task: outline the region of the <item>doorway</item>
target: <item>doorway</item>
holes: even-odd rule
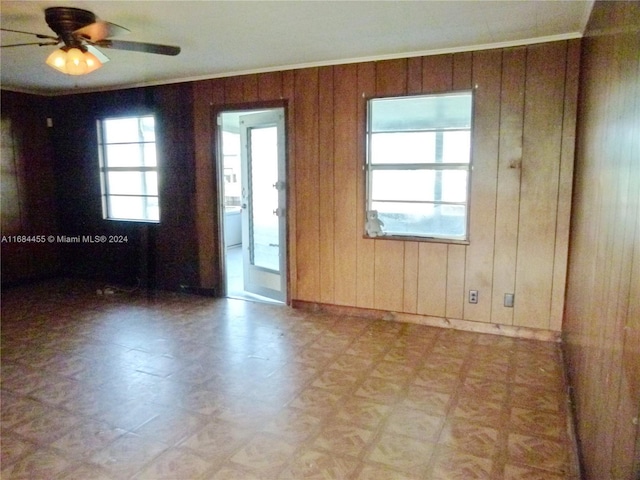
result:
[[[224,272],[226,296],[254,300],[274,302],[286,302],[287,283],[286,238],[286,175],[284,108],[226,111],[219,113],[217,119],[220,150],[219,161],[222,174],[222,204],[224,208],[223,234]]]

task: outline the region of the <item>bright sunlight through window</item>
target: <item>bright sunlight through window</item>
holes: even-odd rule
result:
[[[139,117],[113,118],[99,120],[97,125],[100,151],[100,157],[103,215],[105,219],[152,222],[159,222],[158,175],[155,136],[155,121],[153,116],[143,116]]]
[[[367,236],[411,237],[463,241],[467,240],[467,221],[471,151],[472,92],[453,92],[444,94],[372,99],[368,101],[367,150]]]

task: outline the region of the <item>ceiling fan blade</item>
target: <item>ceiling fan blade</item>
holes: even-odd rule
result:
[[[98,58],[99,61],[104,64],[110,60],[108,56],[107,56],[94,46],[92,45],[86,45],[87,51],[91,53]]]
[[[174,56],[179,54],[181,50],[179,46],[172,46],[147,43],[116,40],[102,40],[94,43],[97,46],[116,49],[164,55]]]
[[[73,34],[76,38],[80,38],[94,43],[114,36],[125,34],[131,32],[126,28],[109,22],[101,21],[97,21],[74,31]]]
[[[54,42],[37,42],[21,43],[5,45],[1,45],[0,48],[4,48],[22,46],[32,45],[45,46],[52,46],[57,45],[61,42],[56,41]]]
[[[14,33],[18,33],[30,35],[34,36],[41,39],[47,39],[59,41],[59,38],[48,35],[41,34],[30,32],[18,30],[8,29],[4,28],[0,28],[1,31],[5,31]]]

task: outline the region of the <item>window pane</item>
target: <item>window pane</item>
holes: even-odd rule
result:
[[[462,205],[444,205],[405,203],[372,202],[372,209],[377,210],[379,219],[384,223],[382,229],[386,234],[412,236],[434,237],[458,239],[466,238],[466,207]]]
[[[149,116],[145,117],[138,117],[110,119],[103,120],[104,143],[151,142],[155,142],[154,117]]]
[[[121,144],[109,145],[105,146],[106,158],[106,167],[137,167],[142,166],[153,167],[157,166],[156,159],[156,151],[154,142],[149,144]]]
[[[107,219],[113,219],[147,221],[159,221],[157,158],[155,143],[155,121],[153,116],[101,119],[98,124],[101,133],[99,137],[100,143],[101,170],[103,201]]]
[[[467,178],[468,174],[466,170],[372,170],[371,175],[371,201],[394,201],[465,202],[467,195]]]
[[[251,154],[250,165],[251,199],[250,238],[253,254],[251,260],[253,265],[276,271],[280,271],[279,242],[279,219],[273,212],[278,206],[278,190],[272,186],[278,181],[278,144],[277,127],[262,127],[250,129]]]
[[[443,144],[442,161],[445,163],[470,163],[471,138],[471,134],[470,130],[464,130],[462,131],[447,131],[443,132]]]
[[[157,180],[157,172],[139,172],[135,171],[131,172],[127,171],[123,172],[118,171],[116,172],[111,171],[106,173],[109,184],[109,194],[128,195],[158,195]]]
[[[437,185],[439,185],[441,189],[441,196],[437,200],[448,202],[467,202],[467,191],[468,172],[465,170],[445,170],[438,173],[440,174],[437,178]]]
[[[434,201],[434,171],[424,170],[372,170],[371,198],[375,201],[380,200],[413,201]]]
[[[372,164],[390,163],[432,163],[436,161],[436,132],[398,132],[396,133],[380,133],[371,135],[371,145],[370,160]]]
[[[109,207],[109,217],[116,219],[152,221],[159,221],[159,212],[158,197],[139,197],[133,196],[117,197],[108,197]]]
[[[471,128],[471,111],[472,93],[466,92],[440,95],[417,96],[377,99],[370,100],[370,124],[371,132],[385,132],[436,129]]]

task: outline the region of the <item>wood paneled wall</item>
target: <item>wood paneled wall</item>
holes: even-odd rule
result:
[[[125,243],[99,244],[64,244],[62,248],[63,258],[62,273],[67,276],[91,279],[124,285],[134,285],[139,280],[142,285],[164,289],[179,290],[181,286],[197,287],[199,283],[197,241],[195,222],[195,166],[194,161],[192,89],[187,83],[162,86],[63,96],[53,98],[53,136],[61,233],[67,235],[124,235],[129,240]],[[96,119],[112,116],[137,115],[153,113],[156,119],[156,146],[160,168],[159,183],[161,224],[104,220],[102,214]]]
[[[322,67],[195,82],[194,99],[200,274],[205,287],[219,286],[214,162],[212,154],[211,109],[239,103],[283,99],[287,102],[289,154],[289,231],[290,299],[302,301],[559,331],[562,325],[572,180],[580,41],[567,41],[512,48]],[[366,101],[367,97],[439,92],[474,88],[475,104],[469,245],[364,238],[364,174]],[[502,306],[504,293],[515,293],[515,309]],[[479,302],[471,305],[465,301],[469,289],[479,290]]]
[[[598,2],[594,6],[583,43],[575,181],[564,333],[566,358],[572,386],[577,420],[577,432],[581,447],[585,480],[609,479],[632,480],[640,478],[640,432],[637,425],[640,414],[640,2]]]
[[[58,230],[52,150],[46,120],[50,113],[48,100],[37,96],[2,91],[2,113],[0,130],[1,236],[57,235]],[[2,281],[4,285],[57,275],[59,267],[59,249],[57,244],[48,242],[17,242],[11,238],[1,244]]]

